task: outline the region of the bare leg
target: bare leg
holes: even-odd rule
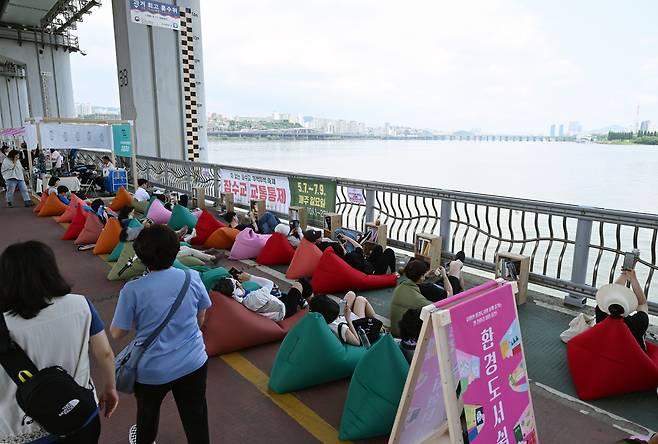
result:
[[[355,299],[357,298],[356,294],[352,291],[350,291],[345,294],[344,299],[346,306],[350,308],[349,309],[353,311]]]
[[[371,318],[375,318],[375,312],[373,308],[369,302],[362,296],[357,296],[354,302],[353,308],[353,312],[360,318],[366,317]]]

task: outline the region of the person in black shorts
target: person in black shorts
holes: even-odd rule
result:
[[[614,284],[608,284],[601,287],[597,292],[596,297],[597,305],[595,309],[597,323],[601,322],[609,316],[619,318],[623,318],[625,323],[643,350],[647,351],[644,337],[649,325],[648,308],[647,299],[641,286],[634,270],[624,270]],[[626,288],[626,283],[630,283],[632,289]]]

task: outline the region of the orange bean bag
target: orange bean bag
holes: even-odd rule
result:
[[[70,223],[73,219],[77,212],[77,207],[81,205],[85,205],[84,201],[74,194],[72,194],[69,205],[66,210],[57,220],[58,223]]]
[[[390,287],[394,287],[397,283],[397,278],[395,274],[375,275],[368,275],[352,267],[336,254],[333,248],[326,248],[312,276],[312,285],[314,293],[332,293],[349,291],[368,290]]]
[[[236,301],[213,290],[210,294],[212,307],[207,310],[205,321],[201,329],[203,334],[207,354],[211,356],[228,353],[259,345],[281,340],[292,327],[306,314],[308,310],[301,310],[291,317],[283,321],[276,322],[266,318],[246,308]]]
[[[115,218],[109,218],[105,226],[97,239],[96,244],[93,250],[93,255],[110,254],[119,242],[119,238],[122,228],[121,223]]]
[[[304,277],[311,277],[313,274],[322,256],[322,251],[313,243],[303,238],[296,250],[286,274],[286,278],[291,279],[298,279]]]
[[[48,197],[48,193],[47,191],[43,191],[41,195],[40,200],[33,210],[34,213],[38,215],[46,201]]]
[[[49,195],[39,213],[38,214],[39,217],[43,217],[60,216],[67,210],[67,205],[62,202],[55,193]]]
[[[202,212],[198,219],[197,223],[195,227],[196,235],[191,241],[191,245],[203,245],[210,236],[218,229],[226,226],[226,225],[217,220],[208,210],[202,210]]]
[[[71,223],[66,230],[62,237],[63,240],[75,240],[82,231],[85,225],[87,217],[91,214],[80,207],[77,207],[76,214],[73,218]]]
[[[280,233],[273,233],[257,257],[256,262],[262,265],[273,265],[290,264],[295,253],[295,250],[285,236]]]
[[[132,195],[123,187],[120,187],[110,205],[110,209],[114,211],[120,211],[123,207],[127,206],[132,205],[133,199]]]
[[[238,235],[240,231],[234,228],[226,227],[222,227],[214,231],[208,238],[204,244],[205,247],[210,248],[225,249],[230,250]]]
[[[92,214],[86,219],[83,229],[75,240],[75,245],[79,245],[92,244],[96,243],[104,227],[99,218],[96,215]]]
[[[651,391],[653,396],[658,385],[658,346],[647,342],[647,354],[643,351],[622,319],[608,318],[588,330],[573,337],[567,344],[567,358],[569,367],[578,396],[584,400],[589,400],[641,391]]]

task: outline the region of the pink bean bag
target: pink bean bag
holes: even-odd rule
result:
[[[286,278],[291,279],[298,279],[304,277],[311,277],[317,266],[322,255],[322,251],[313,243],[303,238],[296,250],[286,274]]]
[[[57,220],[58,223],[70,223],[73,219],[77,212],[77,206],[85,205],[84,201],[82,201],[77,195],[73,194],[71,196],[70,202],[66,210]]]
[[[390,287],[394,287],[397,283],[397,278],[395,274],[377,275],[368,275],[352,267],[339,257],[332,248],[327,248],[322,255],[318,265],[313,274],[312,279],[312,285],[314,293],[333,293],[349,291],[368,290]]]
[[[62,237],[63,240],[75,240],[83,230],[86,223],[86,219],[92,214],[77,206],[76,214],[73,218],[71,223],[64,233]]]
[[[236,238],[231,250],[229,258],[233,260],[252,259],[256,258],[259,254],[269,239],[271,235],[264,235],[255,233],[252,228],[246,228],[240,232]]]
[[[96,215],[92,214],[87,217],[84,227],[75,240],[75,245],[95,244],[100,236],[101,232],[102,232],[104,227],[99,218]]]
[[[292,327],[306,314],[307,310],[300,311],[288,319],[276,322],[266,318],[246,308],[234,300],[213,290],[210,294],[212,305],[207,311],[205,321],[201,329],[206,347],[206,353],[210,356],[228,353],[259,345],[281,340]]]
[[[192,245],[204,245],[210,236],[218,229],[226,226],[226,225],[217,220],[208,210],[202,210],[201,214],[199,215],[197,223],[195,227],[196,235],[191,241]]]
[[[263,265],[273,265],[290,264],[295,253],[295,250],[285,236],[279,233],[273,233],[256,259],[256,263]]]
[[[164,205],[159,199],[155,199],[151,205],[146,216],[149,220],[150,219],[157,224],[161,224],[166,225],[169,221],[171,217],[171,211],[167,210]]]
[[[658,386],[658,346],[647,342],[648,354],[643,351],[622,319],[608,317],[603,322],[576,336],[567,343],[567,358],[569,367],[578,396],[584,400],[589,400],[641,391],[651,391],[655,397],[655,391]]]

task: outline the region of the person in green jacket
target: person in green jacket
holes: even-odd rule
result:
[[[407,264],[403,272],[405,277],[394,291],[391,305],[390,320],[390,331],[394,336],[399,337],[399,322],[408,309],[419,309],[425,306],[434,303],[427,299],[422,295],[418,285],[425,280],[426,276],[430,273],[442,275],[448,296],[452,296],[452,290],[444,268],[442,267],[435,271],[430,271],[427,263],[420,260],[412,259]]]

